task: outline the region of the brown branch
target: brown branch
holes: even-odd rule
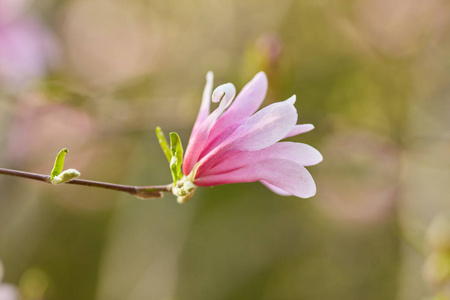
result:
[[[161,198],[163,196],[162,192],[172,192],[172,184],[167,185],[151,186],[136,186],[122,185],[110,183],[87,180],[79,179],[74,179],[66,183],[68,184],[79,185],[106,189],[124,192],[129,193],[129,194],[141,199],[157,198]],[[0,174],[19,177],[34,180],[45,182],[51,184],[50,177],[51,176],[47,175],[33,173],[15,170],[0,168]]]

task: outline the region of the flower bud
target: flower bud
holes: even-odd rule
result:
[[[172,186],[172,192],[176,197],[177,195],[177,202],[180,203],[184,203],[191,199],[195,193],[197,187],[195,184],[188,180],[186,180],[180,188],[176,186]]]
[[[196,187],[191,181],[186,181],[183,185],[182,189],[183,189],[188,193],[192,192]]]

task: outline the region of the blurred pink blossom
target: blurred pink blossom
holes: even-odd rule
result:
[[[9,90],[22,86],[45,75],[49,64],[56,54],[56,44],[52,36],[40,22],[33,17],[23,12],[23,1],[0,0],[0,83]]]
[[[430,48],[438,40],[445,36],[450,19],[449,3],[445,0],[430,0],[426,1],[416,0],[399,0],[395,1],[387,0],[380,0],[376,1],[368,0],[355,0],[352,6],[352,14],[342,19],[339,26],[353,41],[356,45],[366,51],[372,49],[393,57],[399,57],[413,55],[419,53],[424,49]]]
[[[8,284],[2,283],[3,275],[3,267],[0,261],[0,300],[18,300],[19,298],[19,293],[16,287],[10,284]]]
[[[312,177],[304,166],[314,165],[322,161],[322,156],[317,150],[306,144],[289,142],[279,142],[280,140],[309,131],[315,128],[310,124],[296,125],[298,115],[294,106],[295,100],[294,96],[283,102],[274,103],[256,112],[264,99],[267,91],[267,76],[262,72],[258,73],[242,90],[233,103],[236,91],[234,85],[228,83],[218,87],[212,94],[212,102],[221,102],[217,108],[210,114],[210,105],[213,82],[213,75],[210,71],[207,76],[207,81],[200,110],[190,138],[183,164],[183,173],[189,177],[197,186],[211,186],[231,183],[259,181],[276,193],[282,195],[292,195],[304,198],[313,196],[316,192],[316,187]]]
[[[30,1],[28,0],[0,0],[0,23],[5,23],[9,22],[19,16],[25,9],[27,5]]]
[[[92,137],[96,129],[95,122],[86,112],[67,104],[50,102],[44,97],[36,93],[29,93],[22,96],[17,99],[15,109],[17,112],[12,119],[9,129],[8,150],[6,150],[8,161],[21,164],[31,164],[35,165],[39,160],[60,148],[66,147],[74,151],[73,156],[79,156],[74,152],[81,147],[85,147]],[[85,155],[88,151],[79,151]]]

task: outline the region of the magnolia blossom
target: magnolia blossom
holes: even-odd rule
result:
[[[25,84],[44,75],[47,70],[48,65],[56,52],[56,47],[53,39],[49,32],[33,17],[24,13],[24,1],[0,0],[0,82],[8,89],[12,89]]]
[[[294,95],[285,101],[272,104],[257,111],[266,96],[268,82],[266,75],[262,72],[258,73],[242,90],[233,102],[236,90],[233,84],[229,83],[219,86],[212,94],[213,80],[213,74],[209,71],[200,110],[191,135],[183,163],[183,172],[189,181],[193,182],[196,186],[212,186],[231,183],[259,181],[276,193],[282,195],[292,195],[303,198],[312,197],[316,192],[316,187],[313,179],[305,167],[316,164],[322,161],[322,156],[316,149],[303,143],[285,142],[279,142],[286,138],[310,131],[314,128],[311,124],[296,125],[298,116],[294,104],[296,99]],[[220,102],[218,107],[210,114],[211,93],[213,102]]]
[[[3,273],[3,267],[0,261],[0,300],[17,300],[19,299],[19,295],[18,291],[14,285],[2,283]]]

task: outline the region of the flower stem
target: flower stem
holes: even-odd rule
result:
[[[81,185],[91,187],[101,188],[129,193],[129,194],[141,199],[157,198],[161,198],[163,196],[162,192],[172,192],[172,184],[167,185],[151,186],[136,186],[122,185],[110,183],[95,181],[79,179],[73,179],[66,184]],[[0,174],[19,177],[34,180],[45,182],[50,184],[50,176],[48,175],[39,174],[15,170],[10,169],[0,168]]]

